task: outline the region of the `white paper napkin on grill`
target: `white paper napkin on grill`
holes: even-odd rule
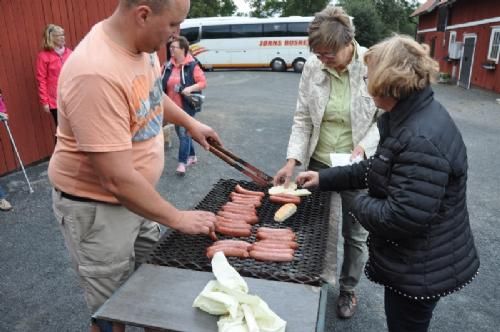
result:
[[[218,322],[218,328],[219,332],[284,332],[286,327],[286,322],[276,315],[260,297],[248,294],[248,287],[245,281],[234,268],[230,265],[222,252],[217,252],[212,259],[212,266],[213,272],[217,280],[210,281],[194,301],[193,306],[214,315],[223,315]]]

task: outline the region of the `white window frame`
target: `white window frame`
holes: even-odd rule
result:
[[[500,27],[493,27],[491,32],[487,60],[489,61],[493,61],[497,64],[498,64],[500,56]],[[496,46],[497,47],[496,52],[496,58],[493,53],[492,55],[494,45],[495,37],[495,35],[497,35],[496,39],[498,43]]]

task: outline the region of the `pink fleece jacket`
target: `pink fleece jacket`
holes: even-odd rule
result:
[[[61,56],[53,50],[47,51],[42,51],[38,54],[36,64],[36,77],[38,84],[38,92],[41,105],[49,105],[49,108],[53,109],[57,108],[56,98],[57,94],[57,83],[60,72],[64,63],[71,53],[72,51],[66,47],[64,52]]]

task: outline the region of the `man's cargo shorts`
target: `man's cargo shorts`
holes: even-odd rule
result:
[[[69,252],[72,264],[79,277],[85,293],[85,299],[92,314],[124,283],[134,270],[137,263],[141,263],[147,253],[160,237],[160,230],[157,223],[147,220],[131,212],[121,205],[115,205],[90,201],[80,201],[67,198],[59,191],[54,189],[52,193],[54,213],[64,238],[66,246]]]

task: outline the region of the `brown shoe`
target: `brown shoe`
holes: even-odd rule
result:
[[[347,319],[352,317],[354,315],[357,304],[357,299],[354,293],[355,292],[349,292],[341,291],[338,298],[337,303],[337,314],[339,318]]]

